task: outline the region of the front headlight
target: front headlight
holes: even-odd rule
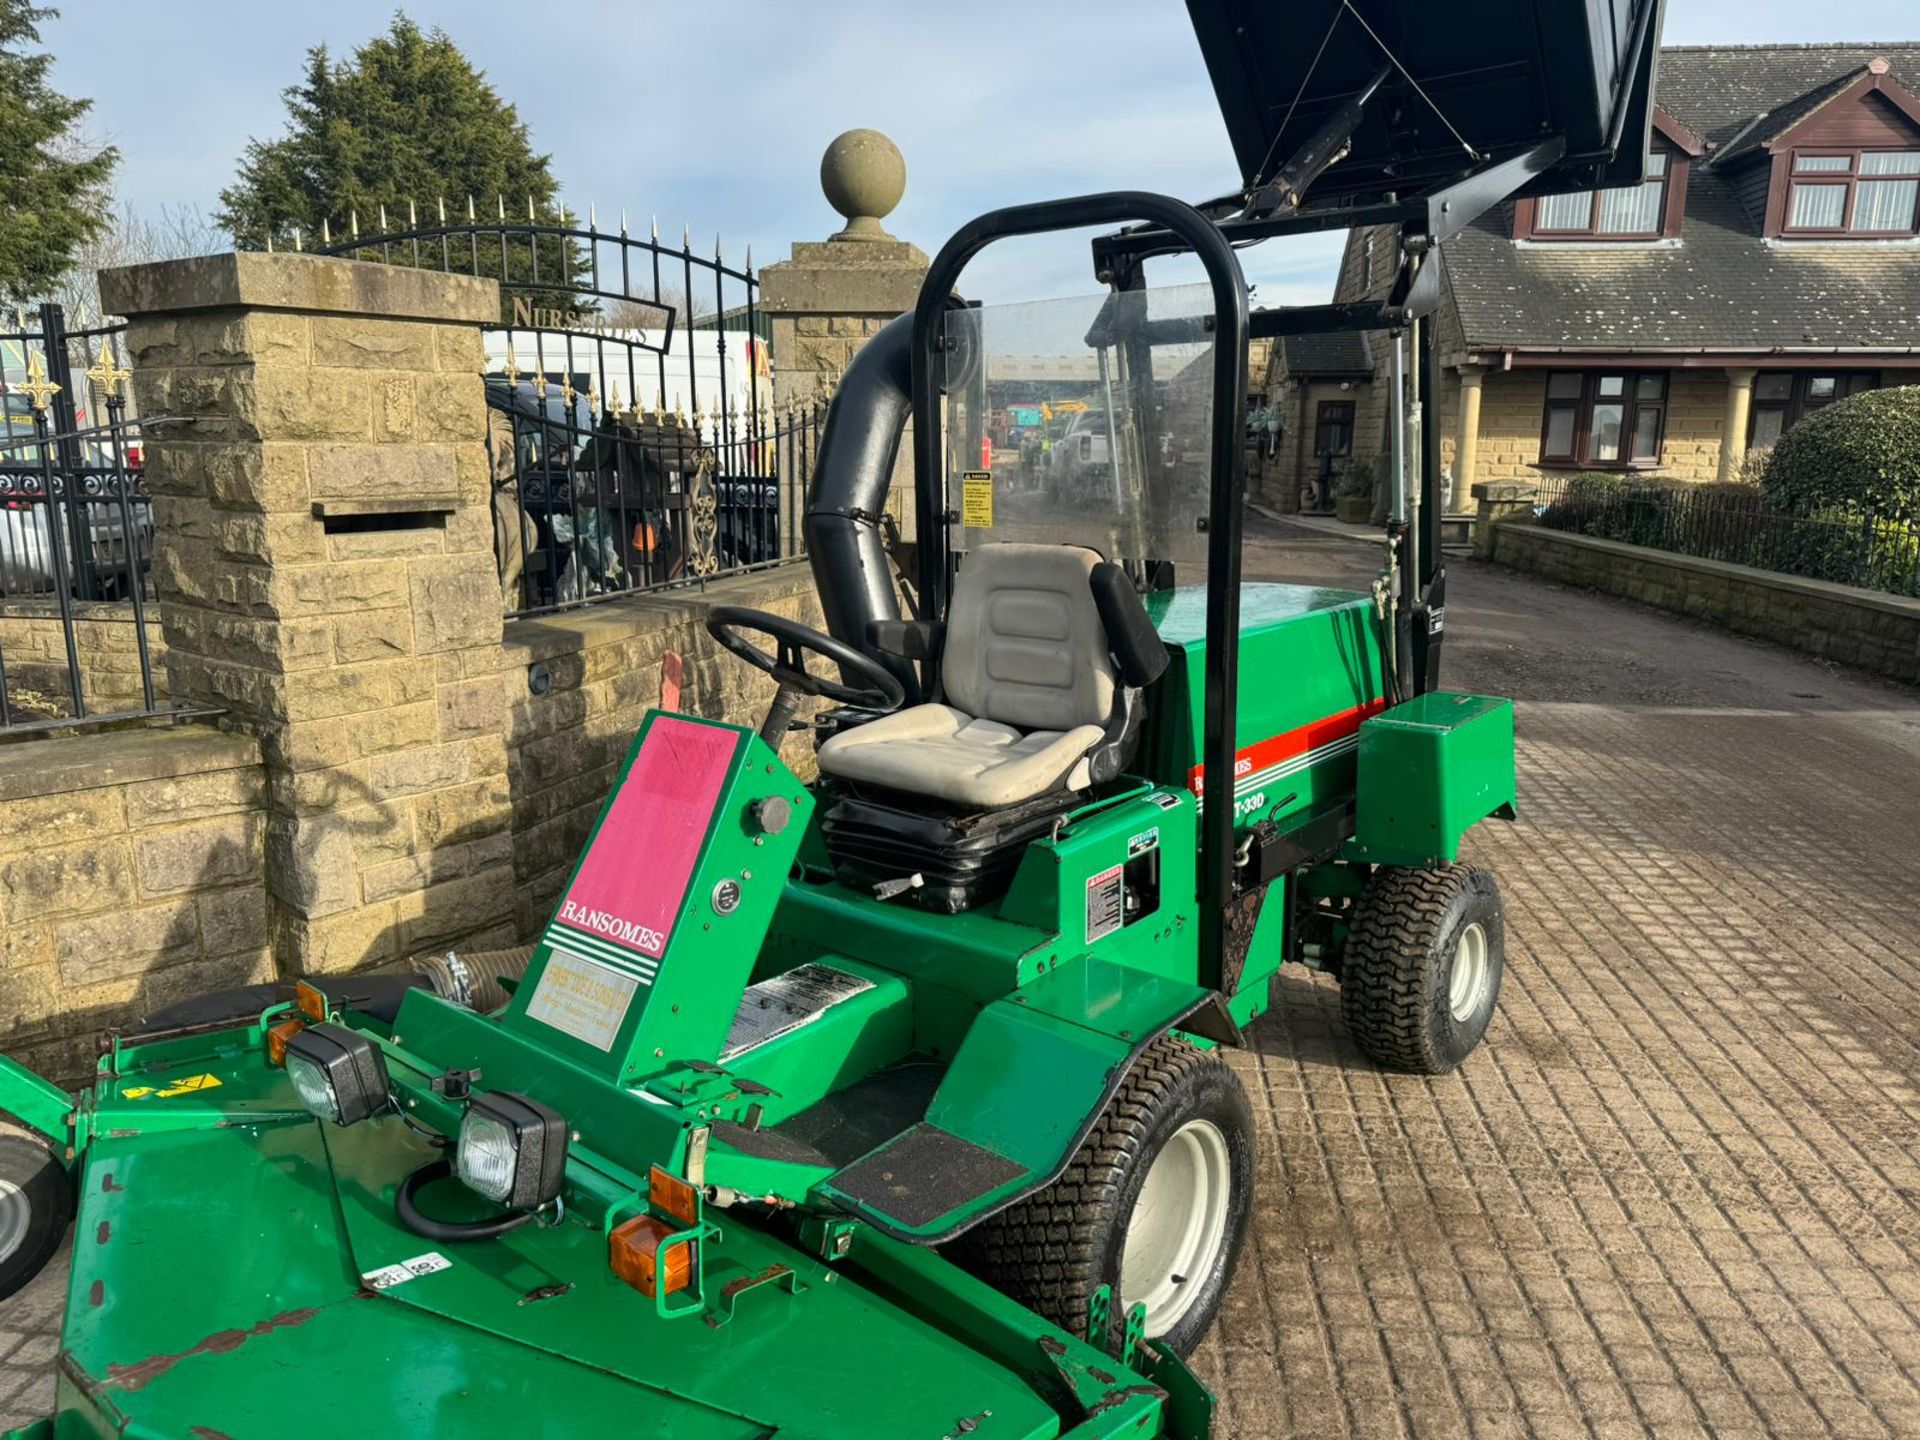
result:
[[[383,1054],[367,1037],[337,1024],[319,1024],[305,1028],[286,1041],[285,1068],[302,1104],[315,1116],[348,1126],[388,1108],[389,1083]]]
[[[456,1174],[471,1190],[496,1203],[516,1209],[539,1209],[559,1196],[563,1178],[568,1138],[567,1123],[557,1112],[516,1092],[502,1092],[474,1095],[463,1118],[456,1150]]]

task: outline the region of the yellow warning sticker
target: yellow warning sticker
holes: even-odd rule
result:
[[[158,1098],[171,1098],[221,1087],[223,1081],[209,1072],[168,1082],[167,1087],[156,1091]]]
[[[990,471],[969,471],[962,474],[962,523],[969,528],[992,528],[994,524],[992,475]]]
[[[126,1088],[121,1092],[124,1099],[131,1100],[136,1100],[144,1098],[155,1093],[153,1086],[136,1086]]]

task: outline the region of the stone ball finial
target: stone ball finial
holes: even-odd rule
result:
[[[827,200],[849,223],[832,239],[849,241],[892,240],[880,221],[897,206],[905,190],[906,172],[903,156],[892,140],[877,130],[862,128],[846,131],[829,144],[821,160],[820,181]]]

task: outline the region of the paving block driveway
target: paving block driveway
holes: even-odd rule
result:
[[[1457,1074],[1436,1081],[1380,1074],[1345,1037],[1332,984],[1293,972],[1236,1065],[1257,1103],[1262,1174],[1253,1236],[1222,1319],[1200,1348],[1198,1366],[1221,1393],[1221,1440],[1285,1437],[1920,1437],[1920,695],[1633,607],[1460,561],[1450,597],[1447,684],[1519,699],[1520,822],[1482,827],[1468,857],[1499,872],[1509,922],[1507,986],[1485,1045]],[[0,1428],[46,1411],[60,1277],[52,1274],[0,1309]],[[1375,560],[1370,550],[1261,521],[1251,527],[1249,575],[1364,586]]]

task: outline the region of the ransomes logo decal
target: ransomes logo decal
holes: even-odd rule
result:
[[[656,956],[664,950],[666,936],[657,929],[625,919],[604,910],[586,907],[570,899],[562,903],[558,918],[570,926],[603,935]]]

